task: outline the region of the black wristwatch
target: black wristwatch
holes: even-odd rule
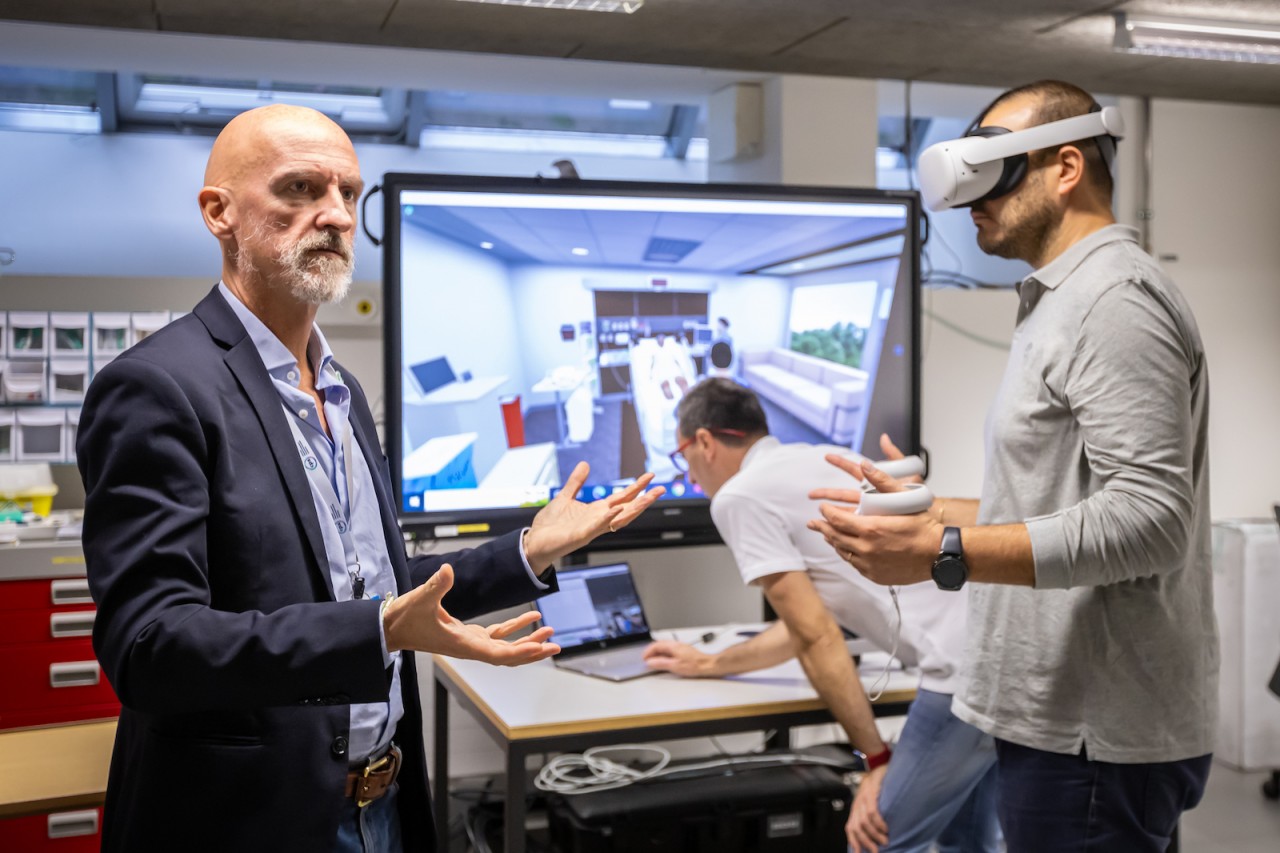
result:
[[[959,591],[968,579],[968,568],[963,557],[960,528],[948,526],[944,528],[940,551],[932,565],[932,577],[939,589],[950,591]]]

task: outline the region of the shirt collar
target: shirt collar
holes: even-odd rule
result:
[[[244,327],[272,378],[284,381],[296,387],[299,381],[296,359],[278,338],[221,280],[218,286],[220,292]],[[307,348],[307,358],[315,368],[316,386],[319,390],[331,384],[340,384],[340,378],[332,365],[333,353],[319,327],[313,324]]]
[[[1095,231],[1073,244],[1053,260],[1024,279],[1019,288],[1033,282],[1045,288],[1054,289],[1071,276],[1084,260],[1095,251],[1103,246],[1117,242],[1138,242],[1138,232],[1133,227],[1117,224],[1112,224]]]
[[[771,449],[779,445],[780,441],[777,437],[770,435],[766,435],[755,442],[748,450],[741,461],[740,470],[747,468],[754,460],[765,454]]]

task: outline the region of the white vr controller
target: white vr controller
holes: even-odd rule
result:
[[[867,516],[909,515],[925,512],[933,504],[933,495],[926,485],[916,483],[904,484],[904,491],[885,493],[876,492],[870,484],[863,480],[863,492],[857,514]],[[890,460],[874,463],[879,470],[897,479],[912,476],[923,476],[926,467],[920,457],[912,455],[898,460]]]

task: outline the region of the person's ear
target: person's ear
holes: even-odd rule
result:
[[[205,186],[198,195],[198,203],[207,228],[219,241],[232,239],[235,223],[235,217],[231,195],[229,191],[221,187]]]
[[[713,434],[706,428],[699,428],[695,433],[695,442],[703,456],[709,461],[714,459],[716,446]]]
[[[1086,166],[1083,152],[1077,147],[1073,145],[1063,145],[1057,154],[1058,175],[1055,188],[1058,195],[1064,198],[1077,190],[1084,180]]]

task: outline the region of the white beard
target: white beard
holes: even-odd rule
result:
[[[285,287],[295,299],[303,303],[316,305],[340,301],[347,295],[353,277],[354,247],[346,244],[339,235],[329,232],[310,235],[289,246],[272,247],[272,258],[278,271],[277,276],[266,282],[273,288]],[[259,268],[244,247],[260,243],[268,229],[264,220],[252,224],[238,240],[238,247],[233,257],[236,269],[242,279],[258,278]],[[339,253],[341,257],[323,255],[308,257],[308,251],[323,248],[331,249]]]

